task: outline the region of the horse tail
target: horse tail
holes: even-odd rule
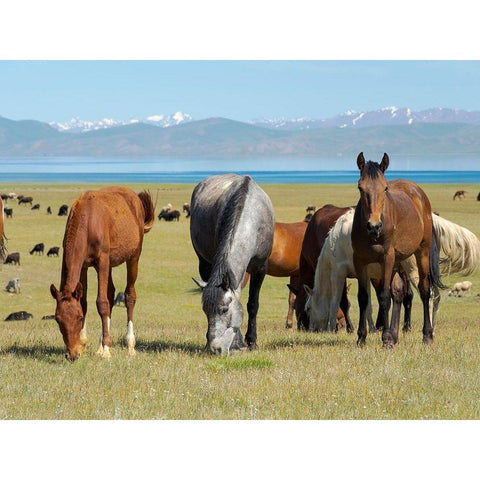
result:
[[[144,234],[148,233],[152,228],[154,224],[155,220],[155,209],[150,193],[145,190],[137,194],[140,199],[145,213],[144,218]]]
[[[480,241],[477,236],[467,229],[432,213],[434,236],[440,252],[439,262],[441,274],[460,273],[464,276],[472,274],[480,264]]]
[[[430,250],[429,255],[429,281],[431,287],[436,287],[440,289],[446,289],[447,287],[443,284],[441,280],[440,265],[440,259],[439,250],[437,244],[434,225],[432,228],[432,238]]]

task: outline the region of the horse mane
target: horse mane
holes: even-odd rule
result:
[[[220,219],[216,234],[217,246],[218,244],[215,260],[207,286],[203,292],[203,299],[204,303],[214,300],[210,297],[213,289],[207,287],[219,287],[226,282],[230,285],[232,279],[228,270],[227,260],[235,233],[242,213],[244,209],[246,199],[249,188],[251,177],[247,175],[237,185],[235,189],[230,195],[227,200]],[[234,284],[234,289],[238,286]]]
[[[137,194],[140,199],[145,213],[144,218],[144,234],[148,233],[153,227],[155,222],[155,208],[149,191],[145,190]]]
[[[372,161],[367,161],[362,171],[362,175],[365,175],[373,179],[379,178],[378,177],[381,172],[382,173],[379,163]]]

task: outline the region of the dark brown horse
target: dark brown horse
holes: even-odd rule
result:
[[[73,204],[66,225],[63,243],[63,254],[60,291],[52,284],[50,288],[52,296],[57,302],[55,316],[66,346],[66,358],[73,361],[80,356],[86,346],[87,280],[87,269],[92,265],[97,272],[98,282],[97,309],[102,321],[102,334],[100,346],[97,353],[106,358],[111,357],[110,318],[114,302],[115,290],[112,279],[112,268],[126,262],[127,266],[127,282],[125,293],[127,312],[127,331],[126,340],[129,355],[134,355],[135,339],[133,328],[133,311],[136,300],[135,283],[138,271],[138,261],[141,254],[144,234],[149,232],[154,224],[154,208],[150,194],[146,192],[136,193],[124,187],[109,187],[98,190],[89,190],[82,194]]]
[[[348,211],[350,207],[339,207],[329,204],[317,210],[310,221],[307,226],[302,244],[299,265],[299,275],[296,293],[295,309],[297,320],[297,325],[299,330],[309,330],[309,318],[305,310],[305,306],[307,299],[307,294],[305,290],[305,286],[313,290],[315,273],[318,258],[327,236],[329,232],[339,217]],[[341,298],[340,307],[345,315],[345,319],[347,327],[347,331],[353,332],[353,328],[351,324],[348,312],[349,308],[345,281],[344,289]]]
[[[389,156],[385,153],[380,164],[371,161],[366,162],[361,152],[357,158],[357,165],[360,171],[358,186],[360,193],[360,199],[355,210],[351,235],[354,265],[359,284],[358,298],[360,310],[360,317],[358,331],[358,345],[363,346],[366,340],[366,309],[368,301],[368,286],[367,265],[374,263],[381,265],[381,274],[379,300],[379,326],[383,327],[382,340],[384,345],[390,348],[398,342],[398,320],[392,319],[392,325],[388,325],[388,315],[391,303],[391,282],[400,262],[414,253],[416,259],[419,275],[418,287],[422,301],[424,314],[423,337],[424,343],[429,344],[433,341],[433,329],[429,310],[430,290],[434,285],[441,286],[438,265],[438,257],[433,230],[431,207],[428,197],[418,185],[410,181],[401,179],[387,182],[384,175],[389,163]],[[429,261],[436,255],[436,261]]]
[[[454,202],[457,198],[460,200],[466,198],[467,192],[468,191],[462,190],[458,190],[460,191],[456,191],[453,197]]]

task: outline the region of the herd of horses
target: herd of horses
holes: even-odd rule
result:
[[[382,330],[382,345],[391,349],[398,341],[401,305],[405,307],[404,330],[409,331],[413,295],[412,284],[419,293],[423,308],[423,343],[431,344],[442,285],[441,276],[444,272],[470,274],[480,263],[480,242],[472,232],[432,213],[429,198],[418,185],[408,180],[387,181],[384,174],[390,163],[386,153],[380,163],[365,160],[362,152],[357,156],[359,199],[357,205],[340,207],[329,204],[306,212],[312,216],[309,222],[284,223],[276,222],[272,201],[250,176],[232,174],[214,175],[200,182],[193,191],[189,208],[191,241],[198,260],[200,278],[196,282],[202,289],[202,307],[207,319],[207,350],[225,356],[233,349],[256,348],[257,336],[256,323],[260,291],[265,275],[289,277],[289,294],[286,327],[292,327],[294,310],[299,330],[336,331],[342,320],[351,334],[354,330],[350,317],[347,278],[358,279],[358,301],[360,313],[356,344],[365,346],[368,321],[370,331]],[[130,355],[136,354],[133,315],[136,298],[135,284],[144,236],[154,226],[155,208],[149,192],[136,193],[125,187],[109,187],[86,191],[72,204],[65,228],[59,290],[52,284],[49,291],[56,302],[55,316],[66,347],[66,358],[73,361],[81,355],[87,342],[86,318],[87,310],[87,269],[92,266],[97,271],[98,287],[96,306],[102,322],[102,334],[98,354],[106,358],[111,357],[110,319],[116,293],[112,279],[112,268],[123,263],[127,265],[127,281],[124,297],[127,314],[126,344]],[[242,337],[243,310],[240,293],[248,284],[247,333]],[[377,319],[373,322],[370,290],[373,285],[379,304]],[[3,250],[3,216],[0,223]]]

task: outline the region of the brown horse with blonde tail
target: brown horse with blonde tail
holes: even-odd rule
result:
[[[418,185],[410,181],[400,179],[387,182],[384,175],[389,165],[389,156],[385,153],[380,164],[371,161],[366,162],[361,152],[357,158],[357,165],[360,171],[358,186],[360,193],[360,198],[355,210],[351,235],[354,265],[359,284],[358,300],[360,309],[360,318],[358,330],[358,346],[364,346],[366,339],[366,309],[368,301],[368,281],[367,268],[369,264],[375,263],[380,264],[381,274],[379,298],[380,310],[383,318],[379,318],[380,327],[383,327],[382,337],[383,345],[391,349],[398,341],[398,320],[392,319],[392,326],[388,322],[388,315],[391,304],[391,293],[390,288],[394,273],[398,270],[399,263],[414,254],[416,259],[419,276],[418,288],[423,305],[423,342],[430,345],[433,340],[433,329],[429,306],[431,290],[434,286],[441,287],[437,248],[433,228],[431,207],[428,197]]]
[[[63,243],[63,254],[60,289],[58,291],[52,283],[50,290],[53,297],[57,301],[55,316],[66,346],[66,359],[74,361],[81,355],[87,343],[86,326],[87,302],[87,269],[93,266],[97,272],[98,283],[97,310],[102,320],[102,334],[98,354],[105,358],[111,357],[110,319],[115,295],[115,290],[112,278],[112,268],[126,262],[127,270],[127,283],[125,291],[125,301],[127,312],[127,329],[126,340],[129,355],[134,355],[135,339],[133,328],[133,312],[136,299],[135,283],[138,271],[138,263],[142,248],[144,234],[149,232],[154,224],[155,216],[154,207],[150,194],[146,192],[136,193],[125,187],[109,187],[98,190],[88,190],[73,203],[66,225]]]

